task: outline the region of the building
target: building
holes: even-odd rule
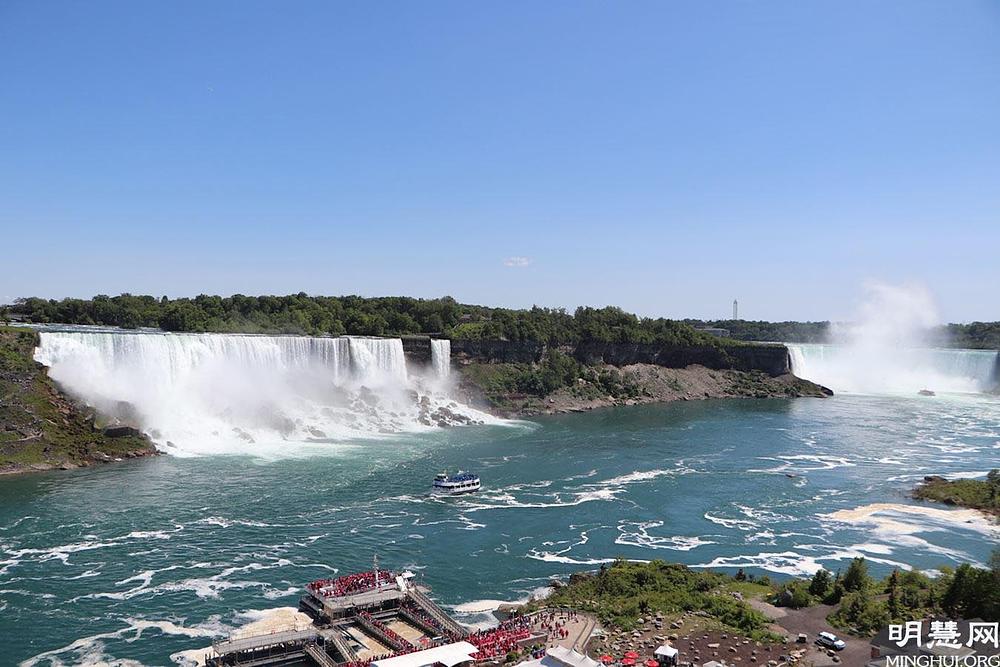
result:
[[[600,663],[567,647],[559,646],[548,649],[543,657],[533,660],[520,663],[517,667],[602,667]]]
[[[373,661],[372,667],[429,667],[433,665],[440,664],[446,667],[458,667],[472,664],[474,660],[474,654],[478,651],[477,647],[466,641],[460,641],[431,648],[424,650]]]

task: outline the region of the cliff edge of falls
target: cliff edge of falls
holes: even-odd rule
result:
[[[124,427],[102,428],[96,424],[94,414],[62,393],[48,376],[46,368],[33,360],[33,352],[38,342],[38,334],[31,330],[0,327],[0,474],[58,469],[69,469],[130,458],[157,454],[153,444],[135,429]]]

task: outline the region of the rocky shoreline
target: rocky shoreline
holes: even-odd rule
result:
[[[151,441],[137,429],[116,424],[104,426],[97,423],[95,414],[60,391],[49,377],[46,368],[33,360],[33,352],[37,342],[37,334],[30,330],[0,327],[0,474],[9,474],[72,469],[158,454]]]
[[[1000,471],[993,469],[986,480],[964,479],[949,480],[941,475],[929,475],[924,477],[923,482],[912,490],[912,498],[975,510],[995,521],[1000,522]]]
[[[788,373],[774,377],[761,372],[730,370],[716,370],[697,365],[691,365],[684,368],[670,368],[652,364],[631,364],[623,367],[597,366],[597,370],[614,370],[639,389],[636,396],[618,397],[606,394],[596,395],[581,383],[576,386],[562,388],[545,396],[537,396],[520,393],[489,394],[474,378],[474,373],[462,372],[458,390],[463,401],[500,417],[512,418],[581,412],[610,407],[709,399],[827,397],[833,394],[831,390]]]

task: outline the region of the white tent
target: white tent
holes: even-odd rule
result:
[[[517,667],[602,667],[600,663],[586,656],[566,647],[559,646],[546,650],[546,655],[540,659],[528,661],[520,663]]]
[[[403,655],[377,660],[372,663],[373,667],[426,667],[439,663],[449,667],[473,660],[472,655],[479,650],[469,642],[461,641]]]
[[[672,646],[668,645],[662,645],[654,651],[654,655],[659,656],[664,656],[668,658],[673,658],[678,656],[678,650]]]

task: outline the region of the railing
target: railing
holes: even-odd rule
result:
[[[410,643],[389,628],[383,623],[366,612],[361,612],[357,615],[357,619],[362,627],[378,639],[387,646],[398,651],[415,648]]]
[[[306,654],[310,657],[321,667],[337,667],[337,663],[328,655],[324,649],[320,647],[315,643],[310,643],[305,645],[304,650]]]
[[[414,601],[446,630],[457,634],[463,637],[467,635],[467,631],[460,625],[446,614],[441,611],[433,601],[415,587],[411,590],[411,596]]]
[[[432,635],[437,635],[445,632],[445,629],[435,624],[436,622],[429,616],[425,618],[415,613],[405,606],[400,606],[397,611],[407,622]]]
[[[325,630],[320,633],[326,641],[331,642],[344,659],[345,661],[350,662],[356,661],[358,658],[357,654],[350,648],[341,635],[341,631],[339,627],[335,627],[329,630]]]

